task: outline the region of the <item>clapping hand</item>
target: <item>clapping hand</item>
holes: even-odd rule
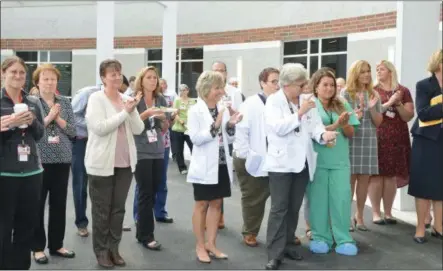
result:
[[[137,104],[138,103],[136,99],[128,99],[128,100],[124,102],[124,108],[128,113],[132,113],[134,110]]]
[[[240,112],[238,112],[234,113],[234,114],[230,116],[229,124],[231,127],[234,126],[242,120],[243,116]]]
[[[379,99],[378,96],[374,95],[373,95],[370,100],[369,103],[369,108],[371,109],[375,107]]]
[[[350,116],[349,112],[345,112],[341,113],[341,114],[337,120],[337,123],[339,127],[343,127],[347,125],[349,120]]]
[[[225,108],[223,107],[219,110],[218,115],[214,124],[214,126],[217,130],[221,125],[223,117],[223,112],[224,114]]]
[[[336,138],[339,133],[340,132],[332,131],[326,131],[322,134],[322,138],[326,143],[330,142],[334,142],[332,141],[336,140]]]

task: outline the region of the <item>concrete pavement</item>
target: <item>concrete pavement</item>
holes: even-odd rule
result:
[[[144,248],[136,242],[134,226],[129,232],[124,232],[122,242],[120,246],[120,252],[127,263],[127,267],[119,268],[128,270],[141,269],[182,269],[197,270],[210,269],[215,270],[228,269],[237,270],[254,269],[263,270],[266,263],[267,257],[264,247],[266,228],[267,214],[258,238],[260,246],[256,248],[250,248],[241,243],[241,228],[242,224],[240,200],[240,194],[238,188],[234,186],[232,197],[225,200],[225,215],[226,229],[220,231],[218,239],[218,246],[221,250],[229,255],[229,260],[215,260],[210,264],[201,264],[196,261],[194,239],[191,220],[193,204],[192,185],[186,183],[184,176],[178,174],[177,166],[170,162],[168,186],[169,190],[167,209],[170,215],[175,220],[173,224],[156,224],[156,237],[162,244],[164,249],[159,252],[150,251]],[[356,232],[352,234],[357,241],[361,252],[357,257],[340,256],[333,253],[325,255],[314,255],[309,252],[308,245],[304,232],[305,224],[301,213],[297,235],[303,237],[299,251],[305,257],[305,261],[297,262],[286,260],[280,269],[318,269],[409,269],[442,270],[442,242],[430,236],[428,244],[420,245],[413,243],[414,226],[402,223],[397,225],[381,226],[372,224],[370,212],[366,210],[366,219],[370,232]],[[65,241],[66,248],[74,250],[77,255],[75,259],[61,259],[48,256],[50,261],[48,265],[38,265],[33,262],[32,269],[98,269],[92,249],[91,237],[83,238],[76,235],[76,228],[74,224],[74,211],[71,186],[69,187],[67,221]],[[134,181],[129,194],[126,206],[126,223],[134,225],[132,218],[132,206],[134,191]],[[88,218],[90,218],[90,209],[88,209]],[[266,213],[269,211],[269,200]]]

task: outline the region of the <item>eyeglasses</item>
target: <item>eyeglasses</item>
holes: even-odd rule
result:
[[[225,70],[213,70],[214,72],[218,72],[223,73],[227,71]]]
[[[275,85],[278,84],[279,81],[277,80],[274,80],[270,81],[266,81],[268,82],[266,83],[271,82],[271,84]]]

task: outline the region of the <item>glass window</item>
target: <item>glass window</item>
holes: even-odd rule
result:
[[[53,62],[71,62],[72,60],[72,53],[69,51],[51,51],[50,54],[50,61]]]
[[[305,39],[304,41],[300,41],[288,42],[284,43],[284,55],[290,55],[303,54],[307,54],[307,42]]]
[[[198,61],[200,62],[182,62],[181,65],[181,78],[180,82],[181,84],[185,84],[190,88],[190,92],[189,96],[195,98],[198,96],[195,87],[198,78],[203,71],[203,62]]]
[[[198,60],[203,59],[203,48],[182,48],[181,51],[181,59],[184,60]]]
[[[57,88],[61,95],[66,96],[71,96],[72,94],[72,64],[54,64],[54,65],[60,72],[61,76],[59,81],[58,82]]]
[[[347,51],[347,37],[342,37],[338,38],[334,38],[324,39],[322,41],[322,52],[326,53],[327,52],[340,52]]]
[[[16,56],[20,57],[21,58],[26,62],[37,62],[38,60],[38,51],[18,51],[17,53],[16,51]]]
[[[48,51],[40,51],[40,62],[49,62]]]
[[[318,70],[318,58],[319,60],[318,56],[311,56],[310,59],[310,76]]]
[[[336,73],[336,77],[338,78],[339,77],[346,78],[347,61],[347,57],[346,53],[341,55],[332,55],[322,56],[321,63],[323,68],[324,67],[328,67],[334,69]]]
[[[298,63],[303,64],[306,69],[307,65],[307,59],[309,59],[305,56],[303,57],[294,57],[284,58],[283,62],[285,63],[283,64],[290,63]]]
[[[38,65],[36,64],[30,64],[26,63],[27,68],[26,81],[25,83],[24,90],[28,92],[34,86],[32,82],[32,75],[35,70],[36,70]]]
[[[159,74],[159,77],[163,76],[162,75],[162,64],[161,62],[157,62],[151,63],[147,62],[149,63],[146,65],[150,66],[154,66],[157,70]]]
[[[148,52],[148,61],[161,61],[162,59],[162,49],[149,49]]]
[[[311,54],[315,54],[319,52],[319,40],[311,40],[310,43],[310,52]]]

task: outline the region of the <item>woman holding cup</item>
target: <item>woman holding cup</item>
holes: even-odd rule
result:
[[[318,153],[316,169],[313,182],[309,183],[307,191],[310,205],[310,211],[309,216],[313,239],[310,244],[310,248],[313,253],[328,253],[335,241],[337,245],[335,249],[337,253],[345,255],[357,255],[357,248],[349,231],[350,223],[349,218],[351,214],[351,196],[350,173],[349,146],[348,138],[352,137],[354,133],[354,127],[360,124],[350,105],[345,101],[337,97],[335,75],[323,67],[312,76],[310,85],[316,98],[315,101],[318,112],[327,131],[338,131],[339,133],[334,141],[322,146],[314,141],[314,150]]]
[[[5,270],[13,269],[26,270],[30,268],[30,255],[34,229],[38,220],[38,211],[43,169],[41,164],[37,147],[37,143],[44,135],[43,117],[39,100],[23,91],[22,88],[25,83],[27,67],[21,58],[14,56],[4,60],[1,66],[1,70],[5,87],[1,89],[0,98],[1,117],[0,150],[0,269]]]

